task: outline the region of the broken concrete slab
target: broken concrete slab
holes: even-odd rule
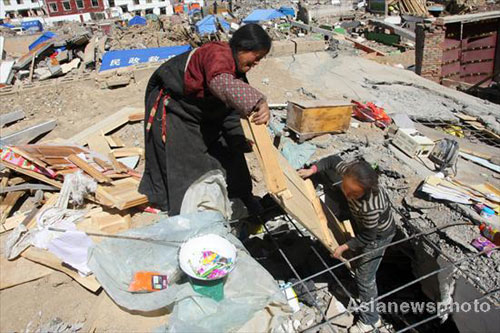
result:
[[[326,46],[325,41],[321,40],[296,39],[291,40],[294,42],[296,47],[295,52],[297,54],[315,52],[320,52],[325,50]]]
[[[0,127],[2,127],[7,124],[11,123],[24,118],[25,117],[25,113],[22,111],[15,111],[0,115]]]
[[[35,125],[5,136],[0,137],[0,141],[4,144],[23,144],[28,143],[32,141],[41,135],[46,133],[52,130],[56,125],[56,120],[50,120],[45,122]]]
[[[69,63],[60,65],[62,72],[62,74],[66,74],[73,70],[74,69],[78,68],[79,65],[81,60],[79,58],[75,58],[70,62]]]
[[[320,99],[333,99],[341,96],[347,99],[351,99],[376,102],[385,109],[387,113],[404,113],[415,119],[429,118],[447,120],[456,120],[455,111],[474,116],[495,116],[500,114],[500,106],[455,90],[446,87],[421,77],[410,71],[380,64],[373,61],[354,56],[341,55],[333,59],[328,52],[298,54],[293,57],[266,58],[262,63],[269,68],[274,68],[273,72],[265,74],[271,82],[286,82],[281,86],[258,87],[266,94],[277,95],[278,91],[284,95],[286,91],[290,91],[301,87],[305,87]],[[253,73],[249,72],[249,79],[252,79]],[[492,131],[497,132],[494,128],[491,123]]]
[[[282,40],[278,41],[273,41],[271,49],[269,53],[269,57],[277,57],[291,55],[295,54],[295,43],[289,40]]]
[[[90,64],[95,62],[96,40],[97,40],[95,35],[85,47],[83,58],[83,65],[84,67]]]
[[[14,61],[1,61],[0,64],[0,84],[10,84],[12,80],[14,75],[13,74]]]

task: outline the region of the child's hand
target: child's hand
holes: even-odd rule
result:
[[[299,169],[298,172],[299,176],[303,178],[304,179],[308,178],[314,174],[315,173],[314,169]]]

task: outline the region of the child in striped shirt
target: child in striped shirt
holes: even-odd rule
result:
[[[345,213],[347,206],[356,236],[344,244],[335,249],[333,256],[340,259],[344,251],[349,250],[359,253],[369,253],[354,262],[355,266],[354,270],[360,299],[366,306],[362,308],[359,319],[349,330],[350,333],[357,332],[367,332],[382,326],[380,318],[376,310],[376,304],[370,301],[377,297],[376,274],[384,253],[385,249],[375,250],[391,242],[395,233],[395,222],[389,198],[384,188],[379,186],[378,175],[368,163],[361,159],[347,162],[338,156],[334,155],[323,159],[309,168],[299,170],[299,176],[307,178],[317,173],[321,174],[326,194],[332,193],[338,209],[332,209],[336,214]]]

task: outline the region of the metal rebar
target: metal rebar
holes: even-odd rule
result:
[[[425,319],[406,327],[403,330],[399,330],[395,333],[402,333],[419,326],[425,323],[433,320],[442,317],[443,313],[438,312],[437,314]],[[464,304],[469,304],[487,297],[496,293],[500,292],[500,289],[497,289],[490,291],[483,295],[472,300],[465,302],[461,303]],[[451,313],[450,309],[443,314]]]
[[[367,252],[361,254],[353,257],[354,258],[347,259],[338,264],[332,266],[326,269],[313,274],[303,279],[305,281],[309,280],[342,266],[349,262],[359,259],[372,253],[388,247],[402,243],[421,236],[434,233],[434,232],[445,229],[450,227],[463,225],[467,225],[471,226],[471,223],[454,223],[456,224],[451,224],[439,227],[435,227],[430,229],[431,230],[421,232],[407,237],[390,243],[376,248]],[[291,287],[295,286],[299,284],[304,281],[299,281],[291,285]]]
[[[291,263],[288,258],[284,252],[280,247],[278,243],[265,224],[266,223],[262,223],[263,227],[266,231],[274,245],[289,267],[298,280],[302,280],[302,279]],[[322,310],[319,307],[316,301],[311,292],[307,286],[304,281],[301,284],[305,289],[307,293],[313,302],[314,307],[318,310],[322,317],[324,321],[326,321],[326,317]],[[330,322],[327,322],[329,327],[333,333],[337,332],[337,330],[332,326]]]
[[[349,297],[350,301],[353,301],[356,306],[358,306],[358,302],[357,301],[347,289],[337,276],[336,276],[332,270],[328,271],[333,278],[342,289],[347,296]],[[329,268],[327,264],[317,250],[313,245],[310,245],[311,250],[314,252],[317,257],[321,262],[325,268]],[[288,215],[284,214],[289,223],[291,223],[297,231],[302,237],[306,237],[303,233]],[[372,324],[373,330],[377,328],[373,325]],[[351,314],[351,311],[348,311],[349,314]],[[384,326],[386,324],[382,321]],[[381,320],[383,319],[380,317]]]
[[[446,266],[424,275],[405,284],[388,292],[373,299],[369,302],[363,304],[369,305],[397,292],[408,287],[429,277],[439,273],[445,270],[454,266],[454,263]],[[454,262],[456,264],[460,263],[474,258],[487,252],[490,249],[486,249],[471,256],[466,257]],[[349,310],[347,310],[331,318],[327,319],[327,321],[316,325],[309,329],[317,329],[339,316],[349,312]],[[499,250],[500,248],[498,247],[493,249],[493,251]],[[357,311],[359,307],[356,307],[353,311]]]

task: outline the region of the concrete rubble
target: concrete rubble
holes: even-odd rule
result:
[[[113,67],[107,57],[114,52],[138,52],[170,47],[196,48],[210,41],[228,41],[246,17],[256,9],[274,9],[282,12],[277,19],[259,21],[274,41],[269,55],[247,75],[250,83],[266,95],[272,115],[268,130],[275,146],[284,156],[292,152],[300,158],[294,167],[309,166],[324,157],[336,154],[347,160],[362,156],[379,174],[380,185],[387,190],[395,212],[398,239],[409,239],[388,248],[377,275],[379,295],[390,294],[383,302],[433,302],[447,304],[481,298],[493,310],[474,314],[457,312],[441,315],[415,328],[418,332],[444,331],[455,332],[480,331],[496,326],[500,318],[500,250],[483,253],[473,243],[482,234],[478,226],[484,224],[500,230],[500,175],[498,171],[500,151],[500,79],[497,68],[500,63],[500,46],[482,41],[480,48],[487,50],[471,62],[460,63],[473,49],[456,47],[493,34],[491,26],[500,22],[499,2],[470,0],[431,6],[416,0],[392,0],[382,9],[378,1],[275,0],[265,3],[255,0],[238,0],[227,2],[208,1],[198,14],[150,15],[144,25],[129,26],[126,19],[118,18],[89,23],[66,22],[46,29],[46,34],[22,35],[1,25],[0,71],[1,136],[0,153],[5,154],[0,161],[0,245],[4,274],[0,273],[0,331],[71,332],[96,331],[158,331],[167,325],[170,312],[132,314],[113,303],[93,274],[86,275],[46,251],[37,251],[32,245],[14,261],[7,261],[6,242],[24,226],[33,229],[43,209],[54,206],[82,214],[76,227],[86,232],[118,233],[154,223],[164,215],[136,191],[144,168],[143,99],[149,76],[166,60],[151,56],[146,61],[133,61]],[[266,308],[252,319],[263,326],[275,332],[330,331],[346,332],[358,316],[348,305],[358,297],[352,271],[343,266],[310,279],[313,274],[339,264],[316,237],[287,215],[277,214],[265,222],[266,229],[246,225],[233,227],[249,254],[267,270],[285,294],[286,286],[294,285],[288,311]],[[349,113],[349,127],[341,131],[302,133],[289,127],[291,101],[343,101],[354,109],[356,104],[372,103],[393,121],[385,127]],[[443,139],[454,139],[460,148],[453,168],[444,170],[446,178],[441,178],[428,154],[414,154],[395,140],[406,129],[416,130],[434,145]],[[380,332],[393,332],[428,318],[435,313],[387,313],[382,314],[384,325]],[[92,181],[94,192],[82,193],[82,200],[75,199],[64,186],[67,175],[77,171]],[[270,200],[259,160],[250,152],[246,157],[252,178],[255,195]],[[216,14],[231,24],[228,30],[217,24],[213,33],[201,34],[195,24],[208,14]],[[436,177],[449,183],[444,193],[465,200],[437,199],[422,188]],[[125,199],[112,191],[127,181],[133,185]],[[469,65],[495,63],[486,74],[483,66],[471,75]],[[30,168],[20,168],[4,156],[16,157]],[[318,197],[323,198],[323,187],[315,183]],[[460,53],[462,60],[453,59],[450,49]],[[407,283],[411,285],[392,294],[392,290]],[[458,26],[465,35],[452,35]],[[493,210],[493,215],[484,214],[484,207]],[[458,60],[459,69],[449,70]]]

